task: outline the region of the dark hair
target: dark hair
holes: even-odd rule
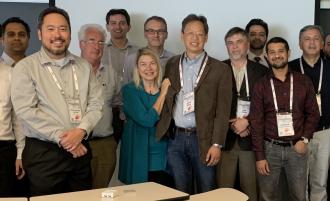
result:
[[[69,30],[71,31],[71,27],[70,20],[68,13],[64,10],[60,8],[54,7],[49,7],[45,9],[39,14],[38,21],[38,29],[40,29],[40,31],[43,24],[45,16],[48,16],[46,15],[54,13],[62,15],[66,20],[69,26]]]
[[[167,32],[167,24],[165,19],[159,16],[152,16],[150,17],[145,21],[144,25],[144,29],[146,29],[146,25],[149,21],[153,20],[158,21],[164,24],[165,25],[165,29]]]
[[[228,38],[234,35],[239,34],[243,35],[248,41],[249,39],[249,37],[246,31],[243,29],[239,27],[235,27],[231,28],[226,34],[224,38],[226,43],[227,38]]]
[[[106,15],[106,24],[109,24],[110,16],[119,14],[124,16],[128,25],[130,26],[130,17],[128,13],[125,9],[110,9]]]
[[[0,39],[2,36],[2,25],[0,23]]]
[[[24,21],[18,17],[12,17],[7,19],[3,22],[2,27],[2,36],[5,33],[7,25],[11,23],[18,23],[23,25],[27,34],[28,38],[30,38],[30,33],[31,31],[29,25]]]
[[[196,14],[189,14],[188,16],[183,19],[182,24],[181,32],[184,33],[184,30],[187,24],[194,21],[198,21],[202,23],[204,28],[205,33],[208,34],[209,28],[208,26],[206,17],[201,15],[197,16]]]
[[[315,30],[319,31],[322,41],[324,37],[324,33],[322,27],[318,25],[307,25],[305,26],[300,30],[299,35],[299,40],[301,40],[302,34],[307,31],[310,30]]]
[[[266,53],[268,53],[268,48],[269,44],[274,43],[280,43],[284,44],[286,50],[289,51],[289,47],[288,43],[284,38],[280,37],[274,37],[270,39],[266,44]]]
[[[248,24],[246,26],[245,30],[248,34],[249,33],[250,27],[254,25],[258,25],[263,27],[264,28],[266,33],[266,37],[268,37],[269,30],[268,27],[267,23],[265,22],[261,19],[254,19],[250,20]]]

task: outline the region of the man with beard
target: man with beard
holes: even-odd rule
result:
[[[329,60],[330,60],[330,33],[328,33],[325,37],[325,41],[324,39],[325,43],[323,49],[324,57]]]
[[[317,129],[309,145],[309,180],[310,194],[309,196],[311,201],[327,201],[327,190],[326,192],[330,157],[330,109],[329,105],[330,101],[330,64],[329,60],[322,58],[321,53],[324,44],[323,37],[323,32],[320,26],[314,25],[307,25],[300,30],[299,37],[299,44],[300,48],[303,52],[302,57],[296,59],[290,62],[290,66],[294,70],[302,73],[308,76],[311,80],[316,94],[316,98],[321,116],[319,123],[318,121]]]
[[[257,62],[267,67],[269,66],[268,63],[266,55],[264,53],[264,47],[266,43],[268,35],[269,32],[267,23],[265,22],[261,19],[252,19],[246,26],[245,30],[248,34],[250,39],[250,48],[248,54],[248,58],[253,61]]]
[[[258,201],[256,173],[255,168],[255,158],[251,148],[251,138],[249,126],[249,119],[250,99],[254,85],[258,79],[265,75],[268,69],[260,64],[254,62],[247,59],[247,53],[249,46],[248,34],[241,28],[235,27],[230,29],[225,36],[225,42],[230,59],[224,61],[231,68],[233,81],[234,85],[233,86],[230,128],[227,132],[226,142],[218,168],[217,179],[219,187],[234,187],[236,179],[239,178],[239,183],[242,191],[248,195],[250,201]]]
[[[68,192],[90,189],[91,185],[90,165],[91,153],[89,146],[86,140],[94,127],[102,116],[102,108],[103,102],[101,97],[102,93],[101,88],[91,70],[90,64],[85,60],[72,54],[68,50],[71,37],[71,29],[69,17],[66,11],[55,7],[50,7],[41,12],[38,19],[38,36],[43,46],[40,51],[21,60],[13,70],[13,77],[11,91],[13,105],[18,118],[21,122],[26,138],[25,147],[23,153],[23,165],[30,181],[31,196]]]
[[[104,53],[102,59],[102,63],[106,65],[110,65],[115,69],[119,82],[118,87],[119,92],[123,84],[124,69],[124,65],[125,61],[130,54],[137,52],[138,47],[130,42],[127,38],[127,34],[130,30],[131,27],[130,22],[130,17],[128,13],[125,9],[110,9],[106,16],[106,26],[107,30],[110,34],[111,38],[104,49]],[[124,119],[124,114],[122,111],[122,106],[121,93],[115,95],[112,105],[113,114],[113,118],[114,136],[118,141],[122,135]]]
[[[281,172],[283,169],[288,181],[288,190],[293,200],[302,201],[306,201],[307,167],[307,146],[308,140],[312,138],[315,129],[319,119],[319,113],[314,90],[313,85],[309,78],[297,72],[290,70],[288,64],[288,58],[290,53],[287,41],[279,37],[275,37],[268,41],[266,47],[266,51],[271,69],[268,74],[259,80],[255,85],[252,97],[250,115],[252,142],[252,147],[256,157],[256,165],[260,190],[260,201],[270,201],[279,200],[278,196],[279,186],[273,184],[278,184]]]
[[[2,56],[1,55],[1,60],[8,65],[13,67],[15,64],[26,56],[25,53],[28,47],[30,36],[30,30],[29,26],[26,22],[21,19],[17,17],[11,17],[6,20],[2,25],[3,29],[2,30],[3,40],[2,38],[4,50]]]

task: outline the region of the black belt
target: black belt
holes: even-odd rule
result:
[[[264,140],[269,142],[273,144],[285,147],[290,146],[294,146],[298,140],[294,140],[284,141],[267,138],[264,138]]]
[[[195,127],[187,128],[180,127],[176,127],[176,128],[179,132],[187,134],[191,134],[196,133],[196,128]]]
[[[0,146],[6,146],[11,145],[15,145],[15,140],[0,140]]]

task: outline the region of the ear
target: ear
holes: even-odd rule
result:
[[[42,34],[40,29],[38,29],[38,38],[41,42],[42,38]]]
[[[291,54],[291,50],[288,50],[288,60],[290,58]]]

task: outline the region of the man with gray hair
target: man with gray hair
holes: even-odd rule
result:
[[[116,155],[117,143],[113,135],[112,121],[113,117],[111,104],[112,104],[114,94],[119,93],[119,87],[117,87],[118,82],[116,80],[117,76],[111,65],[106,65],[101,62],[106,36],[106,31],[101,25],[95,24],[85,24],[80,29],[78,34],[79,44],[81,51],[81,57],[87,60],[91,65],[92,71],[96,76],[97,80],[102,87],[103,93],[103,98],[105,103],[103,107],[103,116],[93,130],[92,136],[90,139],[90,145],[92,153],[91,167],[92,171],[92,188],[104,188],[108,186],[114,171],[116,164]]]
[[[311,201],[327,201],[327,190],[326,192],[330,155],[330,82],[328,81],[330,78],[330,65],[329,61],[321,57],[321,51],[324,45],[322,27],[315,25],[307,25],[300,30],[299,37],[299,45],[303,53],[302,57],[296,59],[290,62],[289,64],[293,70],[300,72],[307,75],[313,83],[316,94],[316,99],[319,107],[319,111],[321,116],[315,133],[314,134],[312,139],[309,144],[309,178],[310,194],[309,196]]]

